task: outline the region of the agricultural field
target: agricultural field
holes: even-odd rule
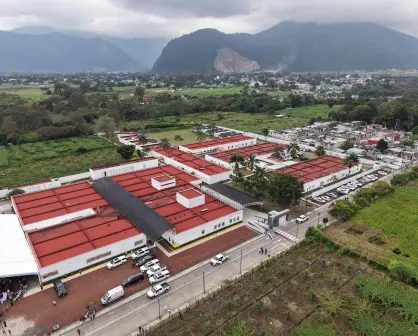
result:
[[[169,131],[155,132],[147,134],[150,138],[157,139],[161,140],[161,139],[165,138],[169,139],[171,145],[176,146],[180,145],[184,145],[197,142],[196,133],[193,132],[192,129],[186,129],[184,130],[175,130]],[[175,140],[176,136],[180,136],[183,140]],[[205,140],[209,140],[210,138],[209,137]]]
[[[0,150],[0,161],[7,163],[0,167],[0,188],[36,182],[57,177],[70,175],[78,173],[87,172],[90,167],[123,161],[119,154],[116,153],[115,146],[110,143],[107,140],[97,137],[92,136],[87,138],[74,138],[25,144],[5,148]]]
[[[48,96],[46,95],[41,91],[39,86],[0,86],[0,93],[3,92],[9,94],[18,95],[24,99],[29,100],[27,101],[34,102],[43,99],[47,98]]]
[[[165,124],[172,124],[174,129],[178,125],[183,127],[189,125],[191,127],[200,124],[204,124],[213,123],[217,125],[248,132],[261,133],[262,128],[267,128],[280,130],[307,125],[311,118],[321,117],[325,119],[332,110],[339,108],[335,105],[332,109],[327,105],[314,105],[312,106],[295,108],[290,110],[280,111],[276,114],[287,114],[292,118],[284,119],[265,114],[250,114],[234,112],[212,112],[186,115],[178,117],[166,117],[159,121],[155,121],[149,122],[158,127],[158,123]],[[132,126],[135,128],[135,122],[127,124],[128,128]]]
[[[327,236],[338,244],[348,246],[370,259],[375,260],[385,265],[389,264],[391,260],[399,260],[410,263],[418,269],[418,228],[417,230],[418,216],[417,208],[418,200],[418,187],[412,183],[407,187],[397,188],[394,193],[376,201],[369,207],[362,210],[348,222],[330,226],[326,231]]]
[[[356,260],[328,248],[320,242],[310,241],[301,244],[285,254],[267,261],[240,279],[226,284],[223,287],[179,314],[175,313],[170,320],[162,323],[147,334],[151,336],[201,336],[205,335],[222,336],[279,336],[283,335],[308,336],[366,335],[370,336],[393,335],[417,335],[418,307],[418,292],[411,287],[388,279],[383,274]]]

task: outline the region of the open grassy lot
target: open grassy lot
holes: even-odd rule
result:
[[[350,222],[332,226],[327,229],[326,233],[331,239],[337,243],[349,246],[355,249],[366,256],[370,259],[376,260],[386,265],[392,260],[401,260],[413,264],[418,268],[418,213],[417,209],[418,199],[418,188],[414,186],[396,188],[394,193],[374,202],[371,206],[360,211]],[[399,249],[400,253],[393,253],[395,248]]]
[[[32,101],[36,101],[38,100],[47,98],[48,96],[46,95],[41,91],[39,86],[0,86],[0,92],[4,92],[8,94],[12,94],[21,96],[23,99],[27,99]]]
[[[115,146],[104,139],[92,136],[87,138],[74,138],[52,141],[40,142],[9,147],[0,151],[0,157],[7,157],[7,166],[0,168],[0,188],[10,187],[11,186],[37,182],[42,180],[60,177],[88,171],[89,167],[100,165],[120,162],[123,159],[116,152]]]
[[[177,130],[158,132],[149,133],[148,136],[154,139],[158,139],[160,140],[164,138],[168,138],[170,142],[170,144],[175,146],[179,145],[183,145],[197,142],[196,133],[195,133],[190,129],[186,129],[184,130]],[[184,140],[174,140],[177,135],[182,136],[180,137]],[[209,141],[209,138],[205,139]]]
[[[416,312],[418,295],[417,291],[400,283],[386,280],[383,275],[356,260],[327,249],[323,244],[307,242],[277,258],[271,259],[233,283],[226,284],[224,288],[179,315],[175,313],[173,317],[150,332],[149,336],[200,336],[206,335],[235,336],[272,336],[287,335],[310,336],[364,335],[372,336],[417,334],[418,328],[415,323],[418,319]],[[368,275],[357,275],[357,269]]]
[[[171,122],[175,128],[177,124],[188,124],[192,127],[193,125],[205,123],[213,123],[217,125],[250,132],[261,133],[262,128],[268,128],[277,130],[281,130],[301,126],[306,126],[311,118],[320,117],[327,117],[330,111],[339,107],[328,108],[328,105],[313,105],[315,106],[302,107],[284,111],[280,111],[276,114],[285,113],[291,116],[292,118],[284,119],[265,114],[250,114],[234,112],[213,112],[193,114],[176,117],[166,117],[162,120],[158,121],[152,121],[152,124],[158,125],[158,123],[166,124]],[[135,127],[135,123],[130,123],[127,127]],[[222,119],[218,118],[221,113]]]

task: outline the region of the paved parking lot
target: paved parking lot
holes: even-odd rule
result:
[[[58,300],[55,290],[51,288],[30,296],[16,303],[15,307],[10,309],[4,316],[13,335],[25,335],[32,336],[41,330],[51,331],[53,325],[65,326],[78,320],[86,313],[88,304],[90,309],[100,310],[102,307],[99,301],[106,291],[119,285],[129,275],[139,272],[138,267],[132,267],[131,258],[127,263],[112,270],[103,268],[76,278],[65,283],[68,293],[67,297]],[[170,257],[167,256],[157,248],[157,256],[162,262],[167,264],[171,274],[173,275],[205,260],[216,254],[231,248],[254,237],[256,233],[243,226]],[[126,289],[126,296],[131,295],[149,286],[148,281],[136,284]],[[5,306],[0,304],[0,309],[5,313]],[[53,300],[57,300],[57,306],[53,305]]]

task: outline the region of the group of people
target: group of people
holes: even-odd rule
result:
[[[6,335],[6,330],[8,335],[12,335],[11,329],[8,329],[7,324],[8,323],[4,320],[3,319],[3,312],[4,311],[0,310],[0,320],[2,332],[2,335]]]
[[[80,318],[80,321],[81,323],[86,322],[86,321],[95,319],[96,315],[96,311],[95,309],[91,311],[90,312],[89,308],[88,306],[86,314]]]
[[[262,248],[259,249],[259,253],[263,255],[267,255],[268,253],[268,257],[270,257],[270,253],[267,252],[267,248],[260,247]]]

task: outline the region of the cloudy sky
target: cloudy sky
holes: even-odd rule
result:
[[[73,29],[126,37],[142,36],[155,37],[159,36],[174,37],[202,28],[215,28],[228,33],[241,32],[254,33],[265,29],[284,20],[311,21],[326,23],[349,21],[364,21],[382,24],[418,37],[418,0],[413,0],[0,0],[0,29],[7,30],[24,26],[48,26],[59,29]]]

